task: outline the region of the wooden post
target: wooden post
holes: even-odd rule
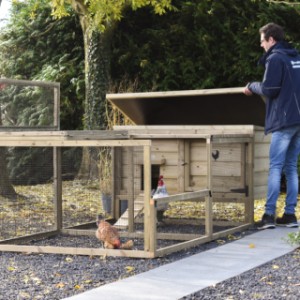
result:
[[[254,223],[254,177],[253,179],[254,173],[254,138],[252,138],[252,142],[247,143],[246,160],[246,183],[248,186],[248,194],[247,203],[245,207],[245,221],[252,224]]]
[[[150,199],[151,195],[151,146],[144,146],[144,250],[147,251],[154,252],[156,249],[156,219],[154,203],[153,199]]]
[[[112,162],[113,160],[112,169],[112,195],[111,212],[111,216],[114,220],[115,219],[120,216],[117,210],[119,207],[119,205],[117,205],[117,195],[120,193],[121,187],[120,188],[121,183],[122,165],[121,161],[121,157],[122,153],[120,147],[112,147]]]
[[[134,161],[133,159],[134,151],[133,147],[129,147],[128,150],[128,166],[129,170],[128,175],[128,182],[129,186],[127,187],[128,191],[128,230],[129,232],[133,232],[134,230]]]
[[[62,186],[61,165],[61,148],[59,147],[53,147],[53,158],[54,178],[53,187],[54,189],[53,194],[54,192],[54,197],[55,201],[54,201],[55,223],[55,229],[59,231],[61,230],[63,226],[63,222],[62,220],[63,216],[62,209]]]
[[[181,193],[185,191],[185,145],[184,140],[178,140],[178,164],[177,162],[178,168],[178,193]]]
[[[189,140],[185,140],[184,147],[184,182],[185,186],[184,187],[184,191],[190,191],[190,177],[191,172],[190,155],[190,142]]]
[[[206,139],[207,155],[207,188],[209,191],[209,195],[205,197],[205,210],[206,214],[205,221],[205,234],[210,238],[212,237],[213,231],[213,222],[212,201],[212,161],[211,157],[212,153],[212,148],[211,137]]]
[[[58,83],[56,84],[59,86],[55,87],[54,88],[54,102],[53,117],[54,127],[58,130],[60,130],[60,120],[59,116],[60,106],[60,84]]]

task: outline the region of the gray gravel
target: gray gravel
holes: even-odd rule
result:
[[[229,279],[218,284],[201,290],[195,293],[181,299],[182,300],[194,300],[198,299],[205,300],[217,299],[224,300],[249,300],[258,299],[269,300],[284,300],[296,300],[300,299],[300,248],[290,253],[265,264],[259,267],[246,272],[236,277]]]
[[[95,257],[42,254],[24,254],[0,252],[0,300],[19,300],[28,299],[32,300],[39,299],[47,300],[62,299],[111,282],[144,272],[162,265],[218,246],[218,242],[212,242],[184,251],[177,252],[162,258],[150,259],[119,258],[113,257]],[[271,262],[259,268],[252,270],[241,275],[183,298],[184,299],[282,299],[300,299],[300,251],[296,250],[292,253]],[[50,244],[60,244],[69,243],[68,239],[59,238],[50,240]],[[252,233],[254,229],[235,235],[239,237]],[[77,245],[88,243],[86,236],[82,241],[76,240]],[[45,240],[38,243],[44,244]]]

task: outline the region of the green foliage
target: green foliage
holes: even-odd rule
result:
[[[121,20],[123,16],[123,12],[124,8],[129,7],[134,10],[136,10],[146,6],[151,6],[156,14],[161,15],[165,13],[169,10],[175,10],[175,7],[172,6],[172,0],[117,0],[113,1],[101,0],[92,0],[88,1],[72,0],[74,1],[66,0],[50,0],[53,8],[52,13],[53,17],[59,18],[67,16],[70,14],[67,9],[70,3],[76,12],[84,16],[88,21],[88,26],[92,31],[96,29],[100,30],[100,32],[104,32],[108,28],[117,21]]]
[[[288,234],[288,238],[287,241],[292,245],[299,245],[300,247],[300,231],[296,232],[293,232]]]
[[[9,78],[49,81],[61,82],[61,129],[76,129],[82,127],[82,122],[84,91],[84,69],[83,38],[80,24],[74,14],[67,18],[59,20],[54,20],[50,15],[51,11],[47,0],[32,0],[25,2],[13,2],[12,11],[12,15],[9,23],[0,34],[0,75]],[[32,124],[38,124],[45,122],[37,113]],[[39,103],[37,96],[34,96],[28,104],[34,102],[37,107]],[[28,119],[28,110],[25,109],[23,118]],[[43,101],[41,96],[40,101]]]
[[[24,87],[12,85],[7,87],[1,92],[0,96],[2,124],[6,126],[15,127],[43,127],[47,126],[48,128],[54,125],[53,114],[54,109],[53,104],[53,89],[49,89],[36,87]]]
[[[7,25],[0,34],[0,75],[9,78],[61,82],[61,117],[61,129],[82,129],[83,102],[85,89],[84,82],[84,72],[83,36],[77,17],[73,14],[66,18],[59,20],[54,20],[50,15],[51,11],[47,0],[35,1],[31,0],[26,2],[13,2],[11,19]],[[8,125],[31,126],[35,127],[53,124],[52,116],[53,107],[48,103],[53,102],[53,91],[42,90],[38,88],[9,86],[1,94],[2,112],[5,108],[5,117]],[[53,175],[52,150],[48,148],[34,148],[30,149],[12,148],[9,152],[7,158],[11,181],[18,184],[37,183],[44,182],[50,179]],[[62,165],[64,173],[74,174],[78,166],[71,162],[66,166]],[[76,150],[63,149],[63,155],[64,161],[68,161],[67,157]],[[80,160],[81,155],[79,152],[77,164]],[[81,151],[77,149],[76,153]]]
[[[112,76],[119,84],[125,77],[133,82],[138,81],[138,90],[142,91],[153,90],[176,90],[244,86],[246,82],[255,79],[261,79],[263,70],[256,67],[258,58],[262,55],[263,51],[260,47],[258,29],[267,22],[278,22],[283,25],[288,33],[288,38],[293,41],[300,41],[300,35],[295,24],[299,25],[300,19],[298,13],[293,8],[281,5],[273,5],[263,1],[244,1],[240,0],[220,1],[172,1],[179,11],[166,13],[159,18],[146,8],[136,12],[130,10],[124,11],[124,17],[119,24],[113,41]]]

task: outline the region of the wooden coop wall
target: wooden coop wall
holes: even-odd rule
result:
[[[173,194],[192,191],[206,187],[206,147],[204,139],[197,139],[197,135],[210,135],[215,136],[222,135],[226,136],[221,142],[215,143],[212,138],[212,171],[213,175],[212,180],[213,191],[219,193],[228,194],[232,189],[236,193],[247,188],[253,190],[253,199],[259,199],[265,197],[267,188],[267,181],[269,161],[269,153],[270,135],[265,135],[263,127],[248,125],[233,126],[229,125],[225,126],[202,126],[115,126],[114,130],[127,130],[130,137],[137,139],[142,138],[148,138],[152,140],[151,155],[151,164],[160,166],[160,171],[164,177],[169,194]],[[251,186],[246,187],[245,179],[248,175],[245,170],[245,162],[253,159],[253,173],[251,177]],[[253,149],[248,149],[250,146],[247,139],[233,142],[231,138],[239,135],[245,135],[253,139],[252,145]],[[249,158],[250,153],[254,156]],[[127,174],[123,174],[124,178]]]
[[[207,188],[207,155],[206,142],[202,139],[176,139],[160,140],[152,139],[151,156],[151,162],[152,166],[158,166],[160,175],[163,175],[167,190],[170,195]],[[246,152],[244,143],[237,142],[233,143],[227,143],[217,144],[212,146],[212,172],[213,176],[212,180],[213,192],[228,193],[232,190],[237,190],[245,189],[245,184],[244,180],[245,174],[245,168]],[[128,178],[131,177],[130,169],[130,165],[133,164],[135,179],[135,195],[143,192],[141,184],[142,180],[142,168],[143,164],[142,157],[142,152],[138,149],[134,148],[132,153],[124,148],[121,154],[121,172],[122,176],[121,181],[121,190],[115,192],[120,193],[128,188]],[[130,154],[135,158],[134,162],[130,158]]]

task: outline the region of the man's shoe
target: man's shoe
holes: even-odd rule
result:
[[[282,226],[290,228],[297,228],[298,226],[298,224],[296,216],[293,214],[285,214],[285,212],[281,218],[279,216],[276,220],[276,224],[279,226]]]
[[[274,216],[272,215],[264,214],[261,221],[256,224],[257,225],[257,229],[261,230],[264,229],[273,229],[277,226],[275,226]]]

